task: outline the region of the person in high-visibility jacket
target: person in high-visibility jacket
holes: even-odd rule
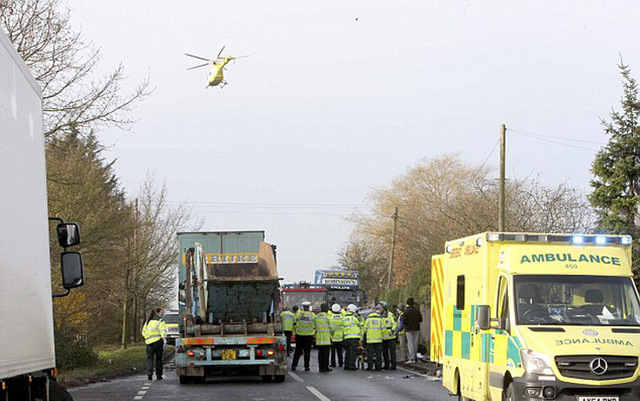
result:
[[[142,329],[142,334],[145,339],[146,346],[147,368],[148,379],[152,380],[153,375],[154,361],[155,358],[155,371],[157,380],[163,380],[163,351],[166,345],[166,334],[167,336],[166,324],[162,319],[163,311],[161,308],[157,308],[151,311]]]
[[[382,369],[389,370],[396,370],[396,334],[397,322],[393,313],[393,312],[388,309],[388,304],[384,301],[379,302],[384,309],[381,316],[383,331],[382,337],[383,351],[382,349],[384,365]]]
[[[405,329],[402,323],[402,318],[404,311],[404,304],[398,304],[397,319],[398,325],[396,330],[397,336],[397,340],[399,344],[400,354],[399,362],[402,363],[406,362],[408,359],[408,354],[407,341]]]
[[[361,322],[356,313],[358,308],[353,304],[349,304],[346,312],[343,317],[343,329],[345,353],[344,360],[344,370],[357,370],[356,362],[358,350],[358,344],[362,335],[362,329]]]
[[[344,312],[338,303],[332,305],[331,310],[328,314],[329,316],[331,331],[331,340],[332,344],[331,351],[331,367],[336,367],[336,353],[339,367],[343,367],[343,342],[344,338],[343,325],[344,327],[343,318]]]
[[[322,303],[320,307],[321,311],[316,315],[315,322],[315,332],[316,346],[318,350],[318,363],[320,372],[331,372],[332,370],[329,366],[329,358],[331,347],[331,333],[329,317],[327,313],[329,310],[328,304]]]
[[[376,306],[376,311],[369,313],[363,327],[364,335],[366,339],[367,359],[367,370],[373,370],[374,364],[375,362],[375,370],[382,370],[382,347],[383,327],[381,313],[384,313],[384,307],[380,304]]]
[[[304,353],[304,363],[305,371],[310,371],[310,359],[311,349],[315,332],[315,314],[311,310],[311,303],[307,301],[301,303],[302,309],[298,310],[294,319],[294,330],[296,338],[296,346],[293,358],[291,371],[295,371],[299,361],[300,356]]]
[[[290,355],[292,353],[293,349],[291,345],[291,341],[295,316],[296,315],[286,307],[283,310],[280,315],[283,329],[286,338],[287,348],[287,355]]]

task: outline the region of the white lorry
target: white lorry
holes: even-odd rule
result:
[[[0,221],[3,227],[0,231],[0,400],[70,400],[68,393],[56,384],[55,354],[52,306],[52,297],[66,295],[70,289],[83,284],[82,258],[79,253],[65,251],[69,247],[79,243],[78,225],[64,223],[61,218],[48,218],[46,186],[45,146],[43,134],[41,90],[2,29],[0,27]],[[63,282],[66,293],[52,295],[49,232],[49,222],[58,222],[56,229],[59,243],[65,250],[60,256]]]

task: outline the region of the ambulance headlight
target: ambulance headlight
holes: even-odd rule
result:
[[[554,375],[551,366],[549,356],[545,354],[528,349],[524,348],[520,350],[523,366],[527,373],[531,374],[548,375]]]

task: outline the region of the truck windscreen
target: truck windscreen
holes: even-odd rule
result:
[[[283,293],[283,305],[291,310],[295,306],[301,307],[302,302],[307,301],[311,303],[311,308],[315,310],[319,309],[322,303],[326,302],[326,291],[287,291]]]
[[[519,275],[514,277],[516,314],[517,324],[530,325],[548,324],[565,325],[615,326],[640,326],[640,304],[632,280],[626,277],[553,275],[554,276],[532,275]]]
[[[357,290],[329,290],[330,303],[338,303],[341,307],[346,307],[350,304],[354,304],[359,307],[360,302]]]

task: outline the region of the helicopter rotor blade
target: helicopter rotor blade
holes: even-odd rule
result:
[[[212,60],[198,56],[186,53],[185,54],[185,55],[190,57],[210,62],[214,60]]]
[[[220,56],[225,48],[226,46],[227,45],[223,45],[223,46],[216,57],[216,59],[220,58]]]
[[[206,63],[205,63],[195,66],[189,68],[186,70],[190,70],[203,67],[209,65],[209,62],[208,62]]]
[[[237,59],[250,57],[250,55],[244,55],[240,56],[236,56],[233,58]]]

